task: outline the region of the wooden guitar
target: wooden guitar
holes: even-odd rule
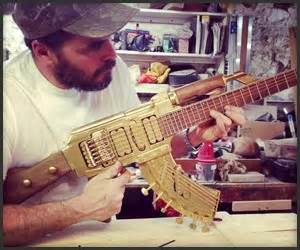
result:
[[[256,80],[243,87],[200,101],[196,100],[197,95],[225,85],[226,81],[242,77],[242,73],[227,77],[217,76],[208,80],[194,83],[167,93],[161,93],[155,96],[148,102],[138,107],[89,124],[75,130],[71,133],[69,142],[64,149],[32,167],[11,169],[4,184],[4,201],[8,203],[18,203],[26,199],[69,171],[75,171],[78,176],[93,176],[113,165],[117,161],[122,162],[124,166],[134,162],[138,163],[144,177],[149,184],[148,189],[141,189],[146,196],[151,188],[157,195],[157,199],[164,199],[166,206],[163,211],[170,206],[177,210],[184,216],[189,216],[194,220],[190,227],[195,228],[198,221],[204,223],[203,231],[207,230],[213,219],[218,206],[220,194],[218,190],[209,188],[191,180],[174,161],[170,153],[170,143],[172,136],[191,126],[210,122],[209,110],[213,109],[224,113],[224,105],[243,106],[293,86],[297,84],[296,70],[292,69],[262,80]],[[6,192],[5,190],[15,190],[15,192]],[[15,169],[24,169],[19,172]],[[181,219],[177,217],[179,224]]]

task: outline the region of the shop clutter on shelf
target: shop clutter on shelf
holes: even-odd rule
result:
[[[230,136],[226,139],[213,142],[214,154],[217,159],[217,165],[215,181],[230,182],[264,182],[267,177],[274,177],[279,180],[287,182],[296,182],[297,170],[296,158],[297,156],[297,138],[286,132],[289,128],[287,119],[283,119],[277,116],[279,109],[275,106],[251,105],[244,107],[246,117],[248,117],[248,121],[235,132],[231,132]],[[197,161],[197,156],[200,152],[194,151],[187,158]],[[197,162],[188,171],[191,175],[195,175]]]
[[[114,44],[115,49],[129,50],[140,51],[149,51],[150,49],[149,45],[154,41],[153,37],[151,36],[149,31],[142,30],[136,29],[137,30],[131,29],[126,29],[116,33],[112,36],[112,40]]]
[[[165,83],[171,69],[166,65],[159,62],[153,62],[147,70],[147,72],[141,74],[138,80],[139,83],[156,83],[160,84]]]
[[[191,19],[191,21],[183,24],[170,32],[163,32],[159,34],[152,34],[151,29],[139,29],[139,22],[134,29],[125,29],[113,34],[112,41],[116,50],[124,50],[146,52],[146,51],[153,52],[178,53],[190,53],[206,55],[217,55],[226,51],[226,44],[225,42],[227,34],[227,18],[223,16],[214,16],[202,15]]]

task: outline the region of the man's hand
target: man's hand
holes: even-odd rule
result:
[[[213,141],[220,138],[225,138],[231,128],[238,125],[242,125],[246,122],[246,118],[245,118],[243,109],[238,107],[228,105],[224,107],[225,111],[225,115],[219,112],[214,110],[210,110],[210,116],[215,119],[215,124],[211,126],[205,127],[202,125],[200,125],[189,133],[189,139],[193,146],[197,146],[204,141]]]
[[[225,115],[219,112],[214,110],[210,110],[210,116],[215,119],[216,123],[216,124],[210,127],[206,128],[198,127],[196,131],[196,134],[202,138],[202,140],[211,141],[213,141],[219,138],[225,138],[232,127],[239,125],[243,125],[246,121],[243,109],[238,107],[228,105],[224,107],[225,111]]]
[[[124,169],[119,162],[104,172],[99,174],[91,179],[86,186],[82,194],[81,195],[64,202],[64,206],[65,205],[75,210],[81,214],[83,220],[94,220],[103,221],[120,212],[125,189],[125,184],[129,182],[131,174],[127,170],[121,174],[121,171]]]
[[[230,129],[235,126],[239,125],[243,125],[246,121],[244,114],[243,109],[238,107],[228,105],[224,107],[225,111],[225,115],[219,112],[214,110],[210,110],[210,116],[215,119],[215,124],[211,126],[204,127],[202,124],[195,128],[189,130],[188,139],[192,146],[196,147],[204,141],[213,141],[217,139],[226,137]],[[172,154],[174,158],[179,158],[186,154],[188,149],[186,144],[186,140],[184,138],[186,134],[182,134],[176,135],[172,138],[171,144],[172,150]]]

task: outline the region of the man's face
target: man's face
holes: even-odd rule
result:
[[[112,79],[112,70],[116,62],[116,54],[108,38],[106,39],[102,39],[88,38],[79,36],[75,36],[71,40],[67,41],[59,51],[55,52],[56,56],[56,61],[53,68],[53,72],[54,76],[61,84],[67,88],[73,88],[85,91],[96,91],[104,89],[108,86]]]

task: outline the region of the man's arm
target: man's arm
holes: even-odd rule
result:
[[[21,245],[44,236],[45,234],[60,230],[68,226],[76,223],[80,221],[82,217],[82,214],[72,208],[65,205],[61,202],[57,202],[55,203],[49,203],[38,205],[33,206],[13,205],[4,205],[3,210],[3,225],[4,245],[8,246],[12,246]]]
[[[225,106],[225,114],[223,114],[214,110],[210,110],[210,116],[215,119],[215,125],[207,127],[200,127],[202,126],[195,127],[189,130],[188,140],[193,147],[196,147],[204,141],[206,140],[213,141],[217,139],[226,137],[230,129],[234,125],[243,125],[246,120],[243,113],[243,109],[233,106]],[[181,133],[173,137],[171,143],[172,153],[172,157],[177,158],[187,154],[188,148],[187,141],[185,137],[185,133]]]
[[[116,164],[115,166],[100,174],[91,179],[86,186],[82,194],[66,201],[49,203],[29,206],[25,205],[5,205],[3,211],[3,225],[4,245],[11,246],[23,245],[39,238],[47,234],[64,228],[75,223],[86,220],[96,220],[103,221],[120,212],[123,197],[125,189],[125,184],[130,180],[130,173],[127,171],[118,177],[114,177],[121,171],[120,164]]]

